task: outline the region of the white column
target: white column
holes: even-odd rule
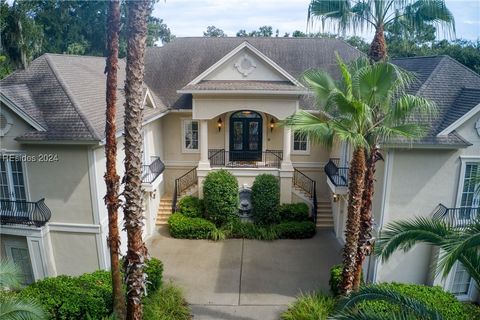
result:
[[[283,144],[283,154],[282,169],[290,169],[292,168],[291,157],[291,129],[288,127],[284,127]]]
[[[206,120],[200,120],[200,156],[199,169],[201,165],[202,167],[206,166],[210,167],[208,156],[208,121]]]

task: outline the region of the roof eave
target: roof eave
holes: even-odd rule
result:
[[[299,95],[306,95],[310,93],[309,91],[305,90],[194,90],[182,89],[177,91],[178,94],[249,94],[266,95],[264,94],[271,95],[290,95],[294,96]]]

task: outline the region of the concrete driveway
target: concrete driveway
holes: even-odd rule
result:
[[[160,259],[164,264],[164,279],[173,281],[184,289],[187,301],[191,304],[195,320],[215,320],[219,319],[244,320],[269,320],[278,319],[281,312],[302,292],[317,290],[328,291],[329,268],[341,261],[341,248],[332,231],[318,231],[314,238],[305,240],[286,240],[264,241],[233,239],[216,242],[204,240],[184,240],[171,238],[165,227],[158,230],[158,234],[152,237],[147,244],[151,255]]]

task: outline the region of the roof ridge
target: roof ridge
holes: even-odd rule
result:
[[[433,77],[436,73],[439,68],[442,64],[444,60],[445,59],[441,59],[430,73],[428,77],[419,88],[416,93],[415,95],[420,95],[422,91],[426,88],[427,83],[431,82]]]
[[[480,74],[477,73],[468,67],[461,63],[455,59],[448,55],[444,55],[442,56],[446,58],[451,61],[452,61],[458,65],[465,69],[471,73],[472,73],[478,77],[480,77]]]
[[[98,136],[93,128],[83,113],[79,108],[73,95],[68,88],[68,87],[65,82],[60,76],[57,69],[56,68],[51,60],[49,55],[45,53],[45,59],[50,69],[54,75],[54,76],[62,88],[64,92],[65,93],[72,104],[73,107],[81,119],[83,121],[92,137],[98,140],[101,140]]]
[[[69,54],[51,53],[45,53],[41,56],[45,55],[46,56],[52,56],[69,57],[78,57],[91,58],[106,59],[106,57],[101,56],[87,55]]]
[[[419,56],[401,57],[393,57],[392,60],[401,60],[414,59],[431,58],[445,57],[449,55],[419,55]]]

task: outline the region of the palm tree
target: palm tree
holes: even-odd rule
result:
[[[411,220],[392,222],[386,226],[377,242],[376,250],[376,254],[380,256],[383,262],[387,261],[394,252],[399,249],[407,251],[413,247],[416,243],[426,243],[442,249],[440,254],[439,261],[437,268],[437,273],[441,273],[443,277],[447,276],[457,261],[462,263],[476,283],[480,286],[480,256],[479,252],[480,244],[480,221],[476,220],[464,228],[456,227],[449,223],[443,220],[435,218],[427,218],[419,217]]]
[[[106,88],[106,129],[105,127],[106,139],[105,151],[106,157],[106,172],[104,177],[106,185],[106,195],[104,199],[108,212],[109,230],[108,243],[110,250],[110,255],[112,279],[113,305],[113,309],[114,313],[118,319],[124,319],[126,311],[125,300],[122,284],[119,259],[120,237],[118,225],[118,209],[120,205],[119,192],[119,177],[116,170],[117,147],[116,142],[116,125],[115,121],[116,113],[117,74],[118,64],[119,40],[120,18],[120,5],[119,0],[111,0],[109,4],[108,15],[108,36],[107,49],[108,53],[105,71],[107,73]]]
[[[30,299],[20,298],[18,296],[1,293],[2,299],[0,306],[0,319],[5,320],[14,320],[18,319],[29,320],[39,320],[46,319],[46,315],[40,306],[36,301]],[[11,261],[5,259],[0,261],[0,291],[10,291],[21,287],[20,275],[18,267]]]
[[[422,125],[408,123],[411,115],[415,113],[424,113],[433,108],[433,104],[425,99],[406,94],[405,89],[411,81],[411,77],[407,73],[390,63],[384,62],[376,64],[371,64],[365,59],[360,59],[347,66],[338,58],[340,71],[342,75],[341,81],[335,82],[326,72],[312,70],[305,73],[304,79],[315,95],[317,103],[320,107],[320,118],[301,111],[288,119],[286,123],[296,132],[309,136],[311,140],[329,146],[336,140],[348,142],[354,149],[349,172],[349,191],[347,220],[345,233],[346,241],[343,254],[342,293],[349,294],[354,287],[357,267],[357,256],[361,230],[360,225],[361,208],[363,204],[363,195],[365,187],[366,158],[372,158],[371,146],[375,146],[379,143],[396,137],[415,138],[424,133],[425,129]]]
[[[360,29],[374,30],[375,34],[368,53],[369,58],[375,61],[384,60],[387,56],[387,47],[384,35],[384,30],[390,25],[396,22],[408,26],[410,30],[420,30],[427,25],[434,25],[443,27],[446,30],[454,29],[454,18],[452,14],[445,5],[444,0],[311,0],[308,10],[308,20],[317,19],[321,20],[323,26],[326,22],[330,22],[337,32],[345,33],[346,31]]]
[[[150,0],[127,1],[127,55],[125,91],[126,95],[125,118],[125,188],[124,192],[125,200],[124,212],[126,229],[128,238],[127,253],[125,260],[127,291],[127,319],[137,320],[142,318],[142,308],[141,299],[145,292],[146,276],[144,272],[144,262],[148,253],[142,238],[142,230],[144,225],[141,184],[142,154],[142,140],[141,129],[143,109],[142,100],[144,69],[144,62],[147,34],[147,18],[150,8]]]
[[[349,297],[345,297],[339,301],[338,305],[331,319],[352,320],[380,320],[385,319],[385,315],[379,315],[370,310],[359,310],[356,306],[367,301],[384,301],[400,307],[399,311],[391,312],[388,319],[408,320],[423,319],[439,320],[443,318],[437,311],[427,306],[423,303],[391,289],[372,286],[363,286],[358,292],[352,293]]]

